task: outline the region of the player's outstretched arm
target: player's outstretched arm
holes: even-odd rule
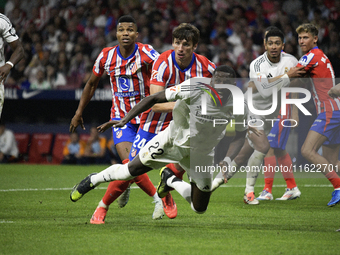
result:
[[[161,103],[168,102],[165,95],[165,90],[164,90],[152,95],[151,95],[147,97],[142,100],[130,110],[126,116],[119,121],[113,121],[107,122],[97,127],[98,132],[103,132],[110,127],[122,127],[128,123],[131,120],[143,112],[147,110],[157,103]]]
[[[330,89],[328,92],[328,95],[333,98],[338,97],[340,96],[340,83]]]
[[[71,132],[75,132],[76,128],[80,125],[83,130],[85,130],[84,122],[83,121],[82,114],[85,108],[90,101],[93,96],[96,89],[98,85],[100,78],[92,73],[84,88],[78,107],[74,116],[71,121],[69,131]]]
[[[302,77],[306,72],[303,67],[292,67],[287,73],[268,79],[267,78],[265,74],[258,74],[256,78],[252,78],[248,84],[248,88],[252,88],[252,93],[259,92],[263,98],[269,97],[273,95],[272,94],[273,87],[276,87],[278,91],[283,87],[289,86],[291,82],[291,78],[293,78]]]
[[[175,105],[175,102],[166,102],[168,103],[156,104],[152,106],[152,110],[155,112],[172,112],[173,109]],[[150,95],[152,95],[161,91],[165,90],[165,87],[152,84],[150,86]]]

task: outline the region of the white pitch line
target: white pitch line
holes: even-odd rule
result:
[[[0,220],[0,224],[9,223],[13,223],[15,222],[11,221]]]
[[[57,191],[68,190],[72,190],[72,188],[43,188],[39,189],[35,188],[29,188],[27,189],[4,189],[0,190],[0,192],[13,192],[32,191]],[[297,186],[300,187],[314,187],[318,188],[327,187],[334,187],[330,184],[305,184]],[[245,187],[245,185],[239,185],[225,184],[219,187],[222,188],[235,188]],[[285,187],[287,186],[283,184],[281,185],[273,185],[273,187]],[[98,187],[95,189],[100,189],[105,190],[108,188],[106,187]],[[133,186],[130,188],[135,189],[139,189],[139,187],[137,186]]]

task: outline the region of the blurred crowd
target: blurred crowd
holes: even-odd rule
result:
[[[263,43],[264,30],[271,25],[279,27],[285,33],[285,51],[296,56],[299,60],[302,54],[299,49],[295,29],[300,24],[310,22],[315,24],[319,29],[319,47],[324,51],[331,61],[337,78],[340,74],[340,43],[339,38],[340,16],[340,1],[331,0],[199,0],[56,0],[8,0],[4,6],[2,11],[12,22],[24,46],[26,57],[13,68],[5,84],[6,87],[14,87],[26,89],[74,89],[83,87],[92,71],[92,67],[97,56],[103,48],[118,44],[116,37],[116,22],[121,15],[131,14],[137,21],[139,34],[138,41],[150,44],[160,53],[172,48],[172,29],[181,23],[186,22],[191,23],[198,27],[202,36],[197,49],[197,53],[204,55],[218,65],[226,64],[232,66],[240,78],[248,78],[250,62],[264,52]],[[108,76],[103,77],[98,87],[105,88],[110,86]],[[9,47],[5,53],[10,54]]]

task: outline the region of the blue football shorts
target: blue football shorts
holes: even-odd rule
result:
[[[331,145],[340,144],[340,111],[326,111],[328,112],[323,112],[319,114],[312,125],[310,129],[318,133],[327,137],[329,139],[324,142],[324,145]]]

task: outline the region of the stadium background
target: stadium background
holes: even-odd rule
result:
[[[138,41],[151,44],[160,53],[171,48],[171,32],[174,27],[183,22],[189,22],[198,27],[201,33],[201,38],[196,52],[204,55],[218,65],[226,64],[232,66],[240,79],[238,85],[242,88],[248,76],[250,62],[264,52],[262,35],[267,26],[274,25],[280,28],[285,34],[285,51],[299,58],[302,54],[298,47],[295,29],[301,23],[312,22],[319,27],[319,46],[331,60],[337,78],[340,73],[340,44],[339,40],[340,10],[340,1],[330,0],[311,0],[307,1],[293,0],[234,1],[230,0],[146,0],[142,1],[134,0],[125,1],[113,0],[104,1],[92,0],[49,0],[27,1],[14,0],[10,1],[0,1],[0,11],[10,18],[24,46],[26,58],[16,65],[5,83],[5,103],[2,118],[13,132],[44,133],[67,133],[70,121],[76,109],[81,91],[90,74],[95,59],[102,48],[117,44],[115,33],[116,21],[121,15],[130,14],[136,19],[139,33]],[[83,116],[87,127],[108,121],[111,102],[108,76],[104,75],[100,83],[96,97],[86,109]],[[313,117],[300,116],[300,123],[298,128],[292,132],[287,149],[298,164],[305,163],[299,152]],[[37,70],[43,70],[46,79],[48,75],[53,89],[35,94],[29,89],[30,84],[35,81]],[[307,107],[311,113],[315,110],[311,101]],[[8,57],[11,53],[9,47],[4,50]]]

